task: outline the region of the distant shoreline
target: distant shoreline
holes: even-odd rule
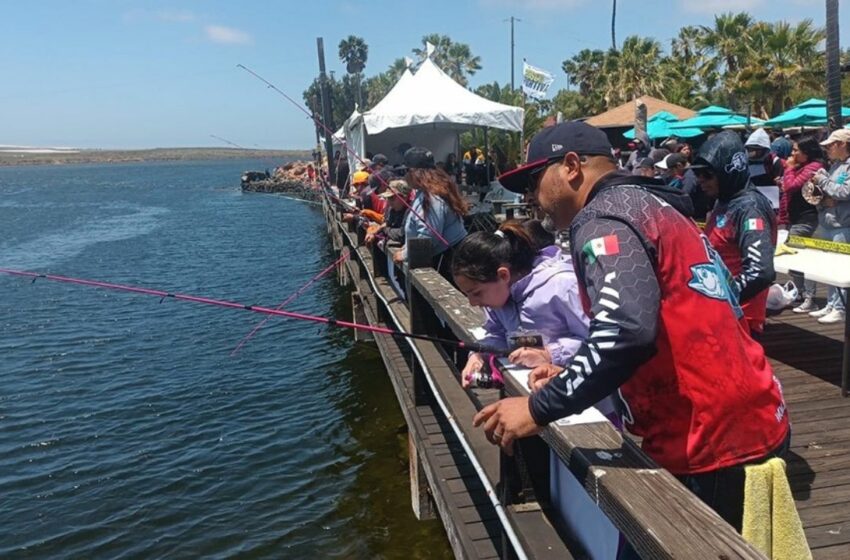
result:
[[[136,163],[158,161],[182,161],[232,159],[269,159],[268,167],[273,167],[276,159],[280,159],[282,163],[298,159],[311,160],[310,150],[275,150],[216,148],[156,148],[137,150],[87,150],[47,153],[25,153],[0,150],[0,166],[68,165],[83,164]]]

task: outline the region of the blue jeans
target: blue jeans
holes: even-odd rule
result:
[[[831,241],[845,243],[850,242],[850,227],[834,228],[828,228],[821,225],[815,233],[814,237]],[[828,289],[827,300],[827,305],[836,310],[845,311],[846,294],[846,290],[830,286]]]

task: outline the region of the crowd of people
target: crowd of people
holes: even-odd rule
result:
[[[433,264],[467,296],[471,305],[485,308],[484,344],[502,350],[512,363],[533,369],[529,377],[530,397],[504,399],[481,410],[473,422],[484,429],[490,441],[510,452],[514,440],[538,433],[547,424],[596,404],[616,425],[641,437],[645,452],[674,475],[735,528],[742,529],[744,465],[763,462],[788,450],[791,431],[781,388],[759,342],[764,333],[767,293],[775,278],[773,259],[779,232],[843,242],[850,240],[850,129],[837,130],[822,142],[809,135],[791,140],[758,131],[744,140],[733,130],[715,133],[698,148],[672,140],[656,150],[638,139],[629,161],[620,160],[604,132],[579,121],[546,127],[529,142],[527,163],[498,177],[504,188],[527,196],[552,226],[547,229],[537,220],[504,222],[496,231],[467,234],[463,219],[467,209],[454,174],[437,165],[428,149],[412,147],[405,152],[403,166],[389,170],[380,154],[372,159],[371,168],[352,173],[350,183],[359,207],[345,218],[362,222],[368,244],[388,238],[401,244],[417,236],[431,241]],[[824,323],[844,321],[844,294],[831,287],[825,309],[816,309],[814,284],[795,277],[801,299],[793,311],[812,314]],[[460,383],[473,385],[480,372],[494,367],[493,358],[473,352],[462,369]],[[569,232],[569,251],[556,244],[552,229]],[[774,204],[759,188],[773,187],[780,192]],[[464,153],[463,166],[473,164],[478,152]],[[404,244],[394,258],[401,263],[407,258]]]

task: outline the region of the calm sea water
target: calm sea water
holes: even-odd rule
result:
[[[445,557],[451,555],[439,522],[417,522],[410,511],[404,422],[376,350],[353,343],[351,333],[277,318],[271,321],[233,358],[230,351],[263,318],[250,313],[75,286],[0,276],[0,557],[99,558],[188,558],[193,557],[300,558]],[[242,169],[269,167],[270,162],[232,161],[125,165],[0,168],[0,267],[34,270],[275,306],[333,260],[320,212],[315,207],[274,196],[241,194],[237,180]],[[290,305],[290,309],[321,315],[350,316],[347,294],[328,277]]]

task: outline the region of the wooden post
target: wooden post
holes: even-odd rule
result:
[[[373,276],[376,278],[384,278],[388,276],[389,272],[388,268],[387,255],[384,250],[382,250],[378,241],[376,240],[372,245],[371,250],[373,269]]]
[[[419,334],[431,334],[429,312],[433,314],[428,303],[414,288],[412,282],[412,271],[418,268],[430,267],[432,263],[431,253],[432,249],[431,240],[427,238],[406,238],[407,260],[407,272],[405,280],[405,286],[410,314],[410,328],[412,333]],[[411,369],[413,373],[414,401],[416,405],[430,404],[431,398],[424,372],[414,355],[411,360]]]
[[[642,99],[639,98],[635,100],[635,139],[641,138],[646,134],[647,128],[647,108]]]
[[[357,291],[351,292],[352,312],[354,322],[362,324],[367,324],[368,322],[361,296]],[[354,338],[356,342],[373,341],[374,339],[374,335],[367,331],[362,331],[358,329],[353,329]]]
[[[513,220],[515,215],[515,211],[514,207],[507,207],[505,210],[506,220]]]
[[[424,474],[415,441],[412,435],[408,431],[409,470],[412,507],[414,514],[418,520],[434,519],[436,517],[435,510],[427,479]]]
[[[322,119],[325,129],[325,145],[327,154],[328,170],[328,176],[331,184],[336,184],[336,173],[333,146],[332,134],[331,130],[334,126],[331,117],[332,113],[330,91],[328,87],[325,69],[325,60],[324,53],[323,38],[319,37],[317,41],[318,56],[320,72],[319,80],[320,89],[322,100]]]

